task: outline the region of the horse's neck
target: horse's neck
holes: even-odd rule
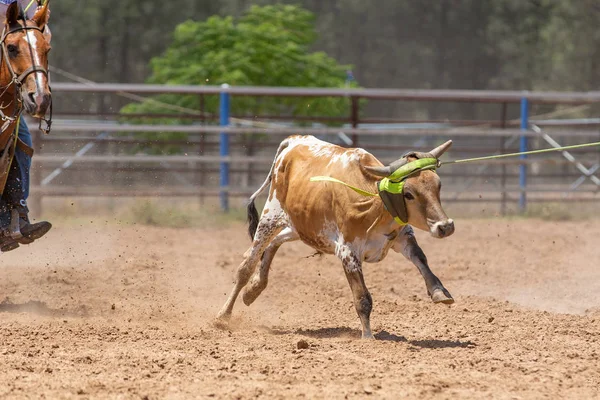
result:
[[[16,107],[16,85],[12,84],[12,77],[9,70],[3,61],[0,67],[0,110],[3,114],[7,116],[11,116],[15,113]]]
[[[17,100],[15,94],[15,88],[11,87],[7,89],[6,87],[2,87],[0,93],[4,92],[0,97],[0,110],[4,115],[9,117],[14,115],[16,110],[16,102]]]

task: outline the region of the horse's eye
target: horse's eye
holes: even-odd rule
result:
[[[410,200],[414,200],[414,196],[409,192],[408,192],[404,193],[404,195],[405,199]]]
[[[18,54],[18,50],[17,46],[13,45],[14,44],[11,44],[7,45],[7,50],[9,54],[9,56],[14,57],[16,57]]]

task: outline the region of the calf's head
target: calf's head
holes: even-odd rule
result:
[[[433,237],[442,238],[452,235],[455,229],[453,220],[448,218],[441,205],[440,197],[441,183],[439,176],[435,172],[438,158],[451,146],[452,141],[448,141],[428,153],[422,153],[412,152],[387,166],[377,167],[365,167],[369,172],[384,178],[379,184],[380,195],[388,211],[396,218],[415,227],[429,232]]]

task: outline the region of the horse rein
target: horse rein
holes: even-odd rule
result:
[[[32,66],[19,75],[17,75],[10,61],[7,48],[5,41],[8,35],[21,31],[37,30],[43,34],[43,30],[37,27],[29,26],[20,26],[7,30],[4,28],[0,42],[2,60],[6,60],[7,67],[11,76],[11,81],[6,87],[5,92],[11,85],[15,84],[15,103],[16,105],[14,114],[10,117],[4,114],[0,108],[0,119],[4,122],[0,128],[3,132],[6,127],[17,120],[18,116],[22,113],[23,107],[23,101],[21,88],[25,80],[30,74],[39,72],[45,75],[49,82],[49,75],[47,70],[43,67],[35,63],[35,59],[31,45],[28,41],[28,45],[32,62]],[[46,134],[50,133],[52,121],[52,101],[50,101],[49,110],[49,117],[40,117],[39,129]],[[43,127],[42,123],[46,124]]]

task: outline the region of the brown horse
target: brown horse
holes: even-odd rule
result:
[[[15,172],[20,170],[14,160],[16,148],[30,158],[34,151],[22,140],[18,131],[19,121],[23,110],[40,120],[40,129],[48,133],[50,128],[52,110],[50,89],[48,79],[48,58],[50,33],[47,27],[50,12],[47,0],[44,5],[38,0],[38,6],[34,13],[30,11],[28,19],[25,13],[33,2],[25,3],[27,8],[23,10],[17,1],[5,8],[6,18],[0,38],[0,192],[3,212],[6,207],[10,212],[10,226],[3,230],[0,239],[0,248],[2,252],[13,250],[21,244],[28,244],[41,237],[51,228],[51,224],[43,221],[32,224],[28,221],[25,199],[18,194],[25,190]],[[50,110],[50,117],[46,119],[46,112]],[[42,129],[42,121],[46,121],[46,126]]]
[[[9,167],[13,157],[15,146],[19,145],[25,152],[32,152],[26,145],[18,140],[15,130],[19,117],[24,109],[33,117],[44,119],[47,112],[51,107],[51,93],[48,80],[48,53],[50,49],[50,45],[43,33],[49,18],[49,0],[44,5],[40,5],[31,19],[27,19],[22,12],[17,2],[12,3],[6,10],[6,19],[0,40],[0,149],[3,153],[0,157],[0,194],[3,190],[5,185]]]

